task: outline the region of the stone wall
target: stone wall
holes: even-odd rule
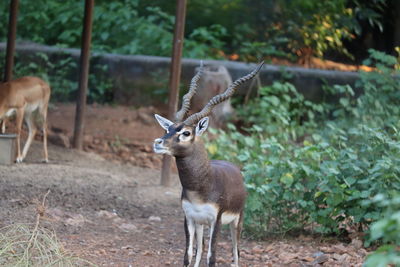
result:
[[[99,54],[93,53],[91,64],[103,64],[107,66],[106,75],[113,81],[114,98],[116,103],[140,105],[155,104],[163,100],[166,96],[166,89],[168,85],[170,58],[152,56],[132,55],[104,54]],[[262,85],[268,85],[275,81],[280,80],[285,73],[289,74],[289,81],[294,84],[299,91],[304,94],[306,98],[316,101],[322,98],[322,85],[347,84],[353,85],[358,78],[358,73],[310,69],[306,69],[298,67],[290,67],[278,66],[266,64],[260,72],[260,77]],[[79,59],[80,49],[71,49],[52,47],[29,43],[19,43],[16,48],[18,55],[25,55],[39,53],[44,53],[48,55],[51,61],[61,57],[70,56],[77,60]],[[229,71],[234,80],[250,72],[257,65],[240,62],[208,60],[204,60],[204,64],[217,64],[224,65]],[[186,88],[194,74],[194,69],[200,64],[200,60],[194,59],[182,59],[182,77],[181,82]],[[238,89],[238,94],[246,94],[249,84]],[[0,42],[0,51],[5,51],[5,44]]]

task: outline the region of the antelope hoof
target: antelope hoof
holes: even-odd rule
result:
[[[23,161],[23,157],[17,157],[16,162],[17,163],[22,163]]]
[[[48,163],[50,161],[48,159],[44,159],[43,158],[42,163]]]
[[[190,266],[191,261],[189,261],[189,259],[185,257],[184,259],[184,263],[183,266],[186,267]]]

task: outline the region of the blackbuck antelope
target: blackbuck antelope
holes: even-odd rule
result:
[[[231,97],[238,86],[251,79],[258,73],[264,63],[261,63],[253,72],[235,81],[222,93],[213,97],[201,111],[190,116],[182,121],[189,109],[191,97],[196,93],[197,83],[202,73],[203,68],[193,77],[189,91],[183,98],[182,108],[176,113],[175,123],[156,114],[155,116],[158,122],[167,132],[164,136],[155,140],[153,148],[156,153],[172,155],[176,158],[176,162],[182,187],[181,203],[185,216],[184,225],[186,237],[186,249],[184,259],[184,266],[190,266],[193,254],[194,233],[196,233],[197,249],[195,267],[199,267],[203,248],[203,225],[210,225],[210,237],[207,258],[208,266],[215,266],[216,258],[216,247],[217,237],[221,224],[230,224],[231,235],[233,248],[233,260],[236,267],[239,263],[239,257],[238,242],[240,237],[246,193],[242,176],[239,168],[233,164],[225,161],[209,160],[205,147],[200,137],[208,127],[209,120],[208,116],[213,107]]]
[[[34,119],[33,113],[37,110],[42,119],[44,153],[44,162],[48,162],[47,141],[47,112],[51,91],[49,85],[44,81],[39,78],[26,76],[12,81],[0,84],[0,120],[2,120],[2,132],[4,132],[5,124],[4,119],[16,113],[17,143],[17,163],[22,162],[25,158],[32,141],[36,133],[37,128]],[[28,126],[29,134],[21,155],[20,142],[20,138],[23,119],[24,119]]]

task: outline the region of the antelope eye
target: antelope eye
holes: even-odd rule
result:
[[[190,136],[191,133],[188,131],[184,131],[182,134],[187,137]]]

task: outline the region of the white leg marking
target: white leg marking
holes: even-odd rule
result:
[[[43,161],[44,163],[48,163],[48,158],[47,141],[47,109],[45,109],[42,115],[43,121],[42,125],[43,139],[44,158]]]
[[[6,126],[5,117],[1,122],[1,133],[4,134],[5,132]]]
[[[237,234],[238,230],[237,228],[238,224],[238,220],[234,220],[234,221],[230,223],[230,228],[232,243],[232,252],[233,256],[234,266],[237,267],[239,266],[238,245]]]
[[[192,259],[193,253],[194,234],[195,232],[195,225],[192,219],[187,219],[187,225],[189,233],[189,244],[187,254],[188,254],[189,266],[190,264]]]
[[[194,267],[199,267],[200,261],[201,261],[203,245],[203,232],[204,228],[203,225],[199,224],[196,224],[196,232],[197,246],[197,250],[196,259]]]
[[[22,155],[20,159],[20,162],[22,162],[24,158],[25,158],[31,144],[35,134],[36,134],[36,127],[34,124],[32,116],[32,113],[27,113],[25,116],[25,120],[28,126],[29,134],[26,142],[23,149]],[[18,159],[17,160],[18,162]]]
[[[216,221],[212,222],[210,226],[209,241],[209,245],[207,255],[207,265],[209,265],[211,254],[212,256],[211,252],[211,248],[213,232],[214,232],[215,225]]]

